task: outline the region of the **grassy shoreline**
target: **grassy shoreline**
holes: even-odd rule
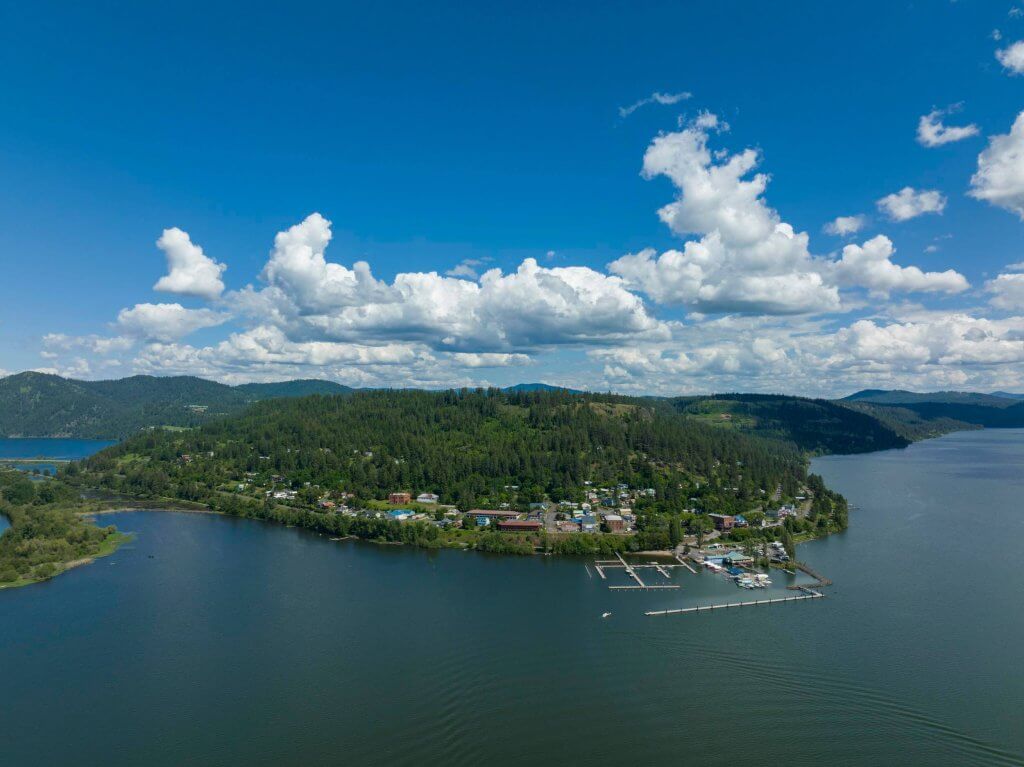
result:
[[[0,582],[0,590],[18,588],[44,582],[52,579],[75,568],[85,565],[91,564],[96,560],[113,554],[123,545],[134,539],[134,534],[117,531],[108,535],[104,541],[100,544],[96,552],[88,556],[64,562],[55,562],[49,563],[55,566],[55,571],[46,575],[40,575],[8,582]]]

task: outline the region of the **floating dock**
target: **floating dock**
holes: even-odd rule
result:
[[[677,589],[681,586],[674,584],[652,585],[646,584],[642,586],[636,585],[619,585],[609,586],[609,590],[645,590],[668,589]]]
[[[705,612],[723,609],[774,604],[824,598],[825,595],[815,591],[801,596],[788,597],[711,605],[684,608],[644,612],[648,616],[658,616]]]
[[[649,563],[645,564],[629,564],[620,553],[616,552],[616,560],[595,560],[595,569],[602,579],[607,579],[604,569],[617,568],[624,569],[629,576],[635,581],[637,585],[621,586],[609,586],[609,589],[625,590],[677,589],[681,587],[677,584],[649,585],[643,581],[638,571],[643,568],[654,569],[666,579],[671,579],[671,568],[680,567],[686,567],[694,572],[686,563],[674,564]]]

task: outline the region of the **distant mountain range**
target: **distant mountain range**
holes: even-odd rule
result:
[[[874,415],[894,427],[906,429],[905,433],[921,437],[962,429],[983,427],[1004,428],[1011,427],[1015,428],[1024,427],[1024,396],[1000,392],[991,394],[950,391],[920,393],[898,390],[863,390],[841,400],[844,404]]]
[[[269,383],[253,383],[231,386],[191,376],[159,377],[141,375],[107,381],[84,381],[36,372],[24,372],[0,379],[0,436],[99,438],[122,438],[150,427],[196,427],[216,417],[237,413],[253,402],[270,399],[300,397],[312,395],[347,395],[357,389],[326,380],[306,379]],[[556,391],[579,392],[543,383],[524,383],[506,388],[511,392]]]
[[[186,427],[197,426],[215,417],[240,411],[252,402],[274,398],[305,396],[311,394],[349,394],[353,389],[333,382],[317,380],[300,380],[263,384],[246,384],[234,387],[191,376],[166,377],[138,376],[108,381],[81,381],[43,373],[25,372],[0,379],[0,436],[60,436],[82,438],[123,438],[144,428],[153,426]]]
[[[974,392],[948,391],[921,393],[899,390],[887,390],[869,389],[857,392],[841,400],[848,402],[852,401],[886,405],[901,405],[922,403],[967,404],[994,407],[1007,407],[1012,405],[1014,400],[1022,398],[1020,396],[1004,393],[987,394]]]
[[[537,382],[539,383],[522,383],[507,387],[503,391],[512,392],[554,391],[563,391],[576,394],[585,393],[580,390],[573,389]]]
[[[358,390],[330,381],[309,379],[231,386],[191,376],[164,377],[138,376],[106,381],[81,381],[44,373],[27,372],[0,378],[0,436],[99,438],[123,438],[148,427],[193,428],[219,417],[235,414],[257,401],[320,395],[349,395]],[[667,401],[683,414],[728,428],[789,441],[810,452],[841,452],[869,449],[871,444],[888,447],[956,430],[984,427],[1024,427],[1024,395],[949,391],[924,393],[895,390],[868,389],[834,401],[775,395],[726,394],[694,397],[640,398]],[[579,395],[585,392],[534,381],[506,387],[505,392],[560,392]],[[861,419],[843,414],[855,410]]]

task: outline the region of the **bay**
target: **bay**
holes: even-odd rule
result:
[[[65,461],[85,458],[115,443],[115,441],[62,438],[0,438],[0,466],[6,460],[11,461],[16,459],[18,463],[8,464],[15,468],[28,472],[38,471],[39,473],[55,475],[59,467],[55,461]]]
[[[824,600],[653,618],[643,611],[755,598],[714,574],[675,571],[680,591],[620,592],[596,576],[589,560],[549,557],[516,558],[338,542],[295,529],[213,515],[145,512],[107,515],[100,520],[137,533],[135,541],[112,556],[39,585],[0,593],[0,672],[7,702],[0,724],[5,763],[62,765],[490,764],[586,764],[783,762],[796,765],[927,765],[1024,764],[1024,734],[1019,715],[1024,687],[1017,660],[1024,619],[1018,604],[1024,580],[1017,562],[1024,539],[1024,431],[962,432],[897,451],[815,459],[813,468],[855,505],[847,533],[801,545],[799,557],[835,581]],[[789,595],[784,574],[773,575],[772,595]],[[645,579],[667,582],[647,569]]]

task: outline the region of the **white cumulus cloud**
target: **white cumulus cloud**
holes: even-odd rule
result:
[[[277,234],[271,255],[261,275],[270,286],[278,288],[293,300],[296,308],[301,313],[312,313],[342,306],[356,306],[389,299],[387,286],[373,278],[369,265],[363,261],[356,262],[350,269],[340,264],[326,262],[324,252],[332,237],[330,222],[318,213],[313,213],[301,222]]]
[[[972,123],[964,126],[948,126],[944,124],[943,119],[946,115],[959,111],[959,105],[955,105],[944,110],[934,110],[920,118],[917,131],[917,141],[923,146],[932,148],[963,140],[978,135],[980,131],[977,125]]]
[[[972,176],[969,194],[976,199],[982,200],[1015,213],[1024,221],[1024,110],[1016,118],[1008,134],[992,136],[986,149],[979,154],[976,173]]]
[[[738,312],[788,314],[834,310],[840,306],[838,289],[825,283],[808,249],[807,233],[795,232],[763,198],[769,176],[754,172],[760,156],[753,148],[734,154],[720,152],[713,155],[708,146],[710,120],[704,119],[680,131],[661,135],[652,142],[644,156],[643,175],[648,178],[664,174],[678,189],[678,198],[658,211],[660,219],[679,235],[700,234],[702,239],[688,241],[681,250],[672,249],[658,256],[652,249],[626,255],[608,265],[610,270],[660,303],[684,305],[700,312]]]
[[[890,194],[877,201],[877,206],[892,221],[901,222],[929,213],[940,214],[944,211],[947,201],[944,195],[936,190],[917,190],[908,186],[902,189],[897,193]]]
[[[220,325],[227,321],[228,316],[208,309],[188,309],[177,303],[163,304],[142,303],[120,311],[117,318],[117,328],[126,335],[149,340],[170,341],[182,338],[200,329]]]
[[[995,55],[1000,64],[1011,74],[1016,75],[1024,73],[1024,39],[996,51]]]
[[[176,294],[196,296],[207,299],[215,299],[222,293],[225,287],[221,276],[227,267],[205,255],[200,247],[191,242],[190,235],[177,227],[165,229],[156,243],[158,248],[164,252],[168,266],[168,274],[159,279],[154,286],[154,290]]]
[[[997,308],[1012,311],[1024,311],[1024,273],[1015,272],[1000,274],[994,279],[986,283],[986,288],[992,295],[990,301],[991,305]]]
[[[895,251],[893,244],[885,235],[878,235],[861,245],[851,244],[843,247],[842,256],[835,269],[840,282],[864,287],[877,294],[886,295],[893,291],[958,293],[967,289],[970,285],[964,276],[953,270],[941,272],[925,272],[916,266],[902,267],[892,262],[891,258]]]
[[[862,215],[853,215],[849,216],[840,216],[823,226],[826,233],[838,236],[846,236],[854,234],[863,229],[867,222],[866,216]]]

